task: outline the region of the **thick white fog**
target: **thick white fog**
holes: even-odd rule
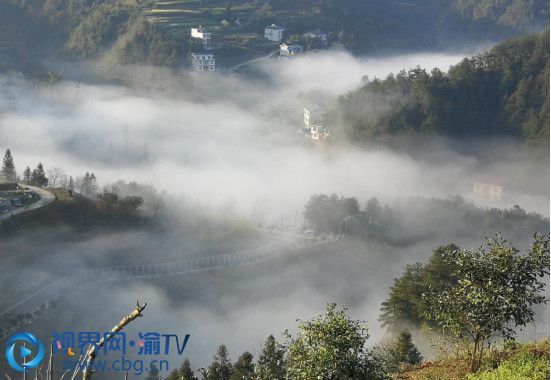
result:
[[[364,149],[343,144],[316,146],[300,135],[304,106],[315,101],[333,102],[337,96],[360,86],[363,76],[384,78],[388,74],[415,67],[448,69],[467,54],[426,54],[360,59],[338,51],[313,54],[297,60],[268,62],[258,68],[265,79],[250,79],[238,74],[199,75],[137,67],[125,68],[125,82],[134,86],[106,84],[94,64],[87,69],[66,63],[60,64],[66,78],[52,88],[34,84],[14,74],[0,77],[0,151],[10,147],[19,173],[41,161],[46,169],[59,166],[75,178],[91,170],[102,186],[123,179],[152,185],[170,195],[175,209],[183,198],[213,208],[230,206],[242,215],[263,214],[269,223],[301,215],[306,201],[315,193],[334,193],[356,197],[363,202],[374,196],[385,202],[416,196],[443,198],[457,194],[479,203],[472,195],[472,181],[479,176],[499,177],[508,193],[502,202],[485,205],[501,207],[516,205],[548,216],[549,212],[548,166],[518,161],[522,147],[508,140],[487,142],[484,161],[456,147],[457,141],[432,140],[417,157],[375,146]],[[99,327],[107,328],[138,299],[151,302],[140,327],[191,332],[188,354],[196,366],[204,365],[219,343],[228,343],[233,360],[240,351],[258,349],[268,333],[280,338],[281,329],[294,327],[296,317],[310,318],[322,311],[325,302],[351,303],[353,317],[368,320],[374,342],[383,336],[377,321],[379,305],[386,296],[389,286],[405,264],[425,259],[441,241],[429,241],[395,251],[351,242],[345,263],[330,259],[312,264],[307,260],[290,261],[292,265],[262,265],[259,273],[252,266],[227,273],[216,272],[171,279],[179,282],[178,287],[163,281],[128,283],[79,289],[67,295],[67,306],[83,308],[80,314],[68,312],[62,317],[64,325],[76,329],[99,323],[94,311],[100,304],[104,308]],[[12,243],[21,252],[37,241],[51,253],[27,268],[28,274],[42,281],[68,271],[99,266],[95,255],[103,260],[145,262],[173,258],[189,247],[171,235],[162,238],[155,253],[145,248],[157,242],[148,236],[115,234],[66,243],[49,240],[48,236],[29,237]],[[3,265],[20,265],[25,259],[12,258]],[[526,177],[535,179],[529,187],[518,185]],[[480,241],[471,241],[467,248],[474,248]],[[351,285],[350,279],[366,281]]]
[[[208,204],[234,202],[239,210],[246,212],[254,205],[262,204],[268,214],[283,210],[290,214],[301,209],[310,194],[335,192],[364,198],[374,196],[386,199],[416,195],[445,197],[451,194],[461,194],[469,198],[473,178],[479,175],[480,166],[474,158],[446,152],[446,160],[438,159],[433,162],[414,161],[407,155],[380,149],[363,150],[347,147],[317,149],[302,142],[297,133],[302,123],[302,108],[312,102],[309,93],[331,98],[359,86],[362,76],[380,77],[419,65],[430,70],[433,66],[444,70],[461,59],[461,55],[425,54],[359,60],[343,52],[317,53],[298,61],[266,63],[262,69],[272,77],[268,83],[239,76],[197,75],[180,87],[178,82],[185,73],[160,74],[162,81],[176,83],[169,94],[158,91],[154,93],[118,86],[76,82],[70,77],[53,88],[35,87],[22,80],[3,77],[0,104],[0,147],[14,151],[17,168],[20,172],[27,166],[33,167],[40,161],[47,167],[62,167],[74,177],[92,170],[103,184],[120,179],[149,183],[174,195],[184,195]],[[536,194],[518,194],[517,201],[522,207],[547,214],[548,203],[545,189],[536,189]],[[517,163],[500,162],[506,167],[488,174],[499,177]],[[147,69],[132,68],[128,75],[135,79],[146,75]]]

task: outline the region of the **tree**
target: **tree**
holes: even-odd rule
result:
[[[351,198],[340,197],[336,194],[332,194],[328,196],[324,194],[313,195],[305,206],[304,215],[308,225],[315,229],[319,233],[336,233],[339,229],[339,222],[345,217],[358,215],[359,211],[359,205],[357,199]]]
[[[284,380],[286,371],[285,358],[285,350],[275,339],[273,335],[270,335],[265,342],[264,347],[259,357],[256,367],[256,372],[258,380]]]
[[[387,374],[398,373],[403,365],[417,365],[421,363],[423,359],[419,351],[412,341],[411,333],[407,330],[403,330],[394,341],[377,345],[374,349],[374,355],[384,367]]]
[[[146,380],[160,380],[161,378],[159,374],[160,372],[158,368],[157,368],[155,364],[152,364],[151,368],[150,369],[146,378]]]
[[[27,166],[23,173],[23,182],[26,184],[30,184],[31,180],[31,171],[30,167]]]
[[[36,168],[32,171],[30,178],[30,181],[31,185],[42,187],[46,187],[48,184],[48,178],[46,177],[44,168],[42,164],[43,163],[39,163]]]
[[[233,368],[233,370],[230,380],[253,380],[254,378],[255,369],[253,359],[253,355],[249,352],[244,352],[238,359]]]
[[[193,374],[193,370],[191,369],[191,365],[189,359],[185,359],[182,364],[180,368],[178,369],[173,370],[166,379],[167,380],[198,380],[196,376]]]
[[[313,379],[328,380],[345,380],[376,379],[381,377],[379,372],[366,347],[368,336],[367,329],[361,321],[353,320],[346,315],[348,309],[345,305],[342,310],[337,310],[336,304],[332,303],[327,305],[326,313],[306,322],[300,322],[298,328],[298,335],[295,340],[287,333],[289,341],[288,348],[287,374],[294,380],[309,380]]]
[[[416,365],[421,363],[423,359],[419,351],[412,341],[411,333],[407,330],[403,330],[399,335],[395,344],[395,351],[397,360],[401,363],[405,363],[411,365]]]
[[[434,321],[427,317],[426,312],[428,305],[422,296],[431,290],[443,290],[455,284],[456,280],[453,276],[453,266],[442,258],[459,248],[455,245],[451,244],[438,248],[434,251],[432,256],[427,263],[423,264],[419,263],[406,265],[402,275],[396,279],[390,289],[388,298],[383,303],[381,307],[381,315],[379,319],[382,323],[384,327],[390,327],[393,331],[398,332],[406,325],[412,325],[418,327],[424,325],[435,326]]]
[[[526,254],[522,253],[499,235],[487,240],[486,245],[475,251],[462,250],[446,251],[442,259],[453,267],[453,275],[458,279],[455,284],[447,288],[431,291],[424,295],[428,306],[426,315],[438,322],[444,332],[470,341],[471,370],[475,371],[480,365],[485,345],[494,337],[501,337],[507,340],[514,339],[516,332],[515,328],[533,322],[535,313],[531,306],[546,303],[545,284],[541,279],[549,273],[549,238],[536,234],[531,247]]]
[[[92,196],[97,193],[98,188],[97,179],[93,173],[86,172],[84,176],[77,179],[79,189],[80,193],[86,196]]]
[[[73,191],[75,190],[75,186],[74,181],[72,176],[69,177],[68,190]]]
[[[52,188],[55,188],[57,183],[58,185],[60,181],[62,181],[64,177],[67,178],[63,169],[59,167],[53,167],[47,171],[49,180]]]
[[[220,345],[215,356],[214,355],[213,361],[209,367],[207,371],[207,375],[206,380],[230,380],[232,374],[233,368],[232,364],[228,356],[227,349],[225,345]]]
[[[9,181],[11,181],[15,182],[17,180],[17,176],[14,164],[13,156],[12,155],[10,149],[7,149],[4,156],[3,160],[3,164],[1,173],[3,178]]]

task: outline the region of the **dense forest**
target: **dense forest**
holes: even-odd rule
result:
[[[50,56],[63,51],[67,57],[79,59],[100,59],[107,55],[109,62],[150,64],[165,66],[180,65],[189,48],[189,25],[208,25],[223,35],[235,35],[237,39],[227,42],[229,47],[254,32],[262,40],[263,27],[271,22],[285,25],[287,37],[300,35],[309,29],[320,27],[327,32],[331,43],[341,43],[349,50],[362,54],[380,51],[430,49],[444,49],[459,45],[504,39],[546,26],[549,21],[548,4],[541,0],[512,0],[496,2],[487,0],[458,0],[451,2],[411,0],[407,2],[380,0],[314,0],[297,3],[289,0],[274,0],[267,3],[258,1],[186,0],[178,3],[180,8],[166,9],[167,4],[158,1],[82,0],[10,0],[0,3],[0,47],[11,54],[21,49],[20,59],[30,61],[36,57]],[[0,67],[6,66],[5,57],[0,57]],[[168,20],[168,29],[163,27],[163,19]],[[20,41],[16,45],[12,42],[15,37]],[[176,18],[172,14],[182,15]]]
[[[374,197],[363,205],[355,198],[335,195],[318,194],[312,196],[305,207],[304,213],[306,228],[312,229],[318,234],[329,234],[355,236],[367,240],[373,240],[392,245],[406,245],[440,236],[446,236],[450,239],[478,238],[498,231],[516,240],[536,232],[545,233],[549,228],[549,220],[535,213],[529,213],[517,206],[508,209],[484,208],[477,207],[458,196],[442,199],[416,197],[397,201],[390,205],[383,205]],[[424,222],[419,224],[420,219]]]
[[[342,133],[348,140],[361,143],[389,135],[414,133],[425,134],[437,134],[460,138],[469,136],[492,135],[506,135],[524,140],[530,145],[547,146],[549,137],[549,31],[524,37],[502,43],[490,50],[474,57],[465,59],[445,73],[435,68],[429,74],[425,69],[417,68],[391,75],[384,79],[367,80],[362,87],[343,96],[339,99],[343,128]]]
[[[341,37],[349,48],[354,51],[366,51],[399,47],[426,48],[442,47],[472,41],[499,39],[547,25],[549,16],[548,4],[541,0],[508,0],[499,2],[488,0],[465,0],[445,1],[431,0],[395,1],[377,0],[373,1],[351,0],[324,0],[321,7],[324,25],[331,29],[340,30],[344,33]]]

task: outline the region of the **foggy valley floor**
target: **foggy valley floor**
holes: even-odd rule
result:
[[[41,210],[6,221],[0,227],[0,306],[4,308],[53,282],[80,271],[130,264],[163,263],[251,250],[285,240],[310,241],[316,239],[329,242],[298,249],[249,265],[159,278],[87,282],[62,289],[62,296],[35,316],[21,319],[14,329],[29,329],[46,342],[53,331],[102,331],[110,328],[139,301],[149,303],[143,317],[131,324],[126,332],[157,331],[191,334],[185,355],[196,367],[208,365],[218,345],[227,343],[232,360],[247,349],[257,357],[268,334],[282,340],[285,328],[295,333],[297,317],[307,320],[322,313],[327,303],[349,304],[351,317],[368,323],[370,347],[391,335],[379,322],[380,306],[406,265],[428,261],[435,249],[450,243],[475,251],[486,238],[500,232],[524,253],[535,233],[549,233],[549,148],[545,141],[545,107],[526,110],[523,96],[536,76],[546,76],[542,34],[497,48],[516,59],[517,51],[534,53],[517,91],[508,96],[498,120],[523,120],[513,129],[484,129],[494,107],[465,112],[453,91],[440,97],[422,96],[436,88],[461,89],[488,89],[501,71],[468,73],[480,58],[462,62],[465,52],[408,54],[383,57],[357,57],[340,50],[324,51],[286,62],[276,61],[259,64],[259,77],[219,73],[200,75],[182,70],[135,65],[123,66],[106,73],[96,61],[83,64],[59,61],[51,64],[66,76],[57,84],[30,81],[17,73],[0,74],[0,150],[11,149],[18,182],[47,181],[57,201]],[[549,337],[549,305],[535,307],[536,321],[517,335],[522,341]],[[304,130],[305,110],[320,106],[319,122],[329,126],[328,141],[320,143]],[[481,132],[466,136],[447,134],[445,118],[459,129],[470,120],[480,123]],[[424,331],[411,330],[425,358],[437,355]],[[422,118],[419,114],[432,108],[445,111]],[[478,183],[491,187],[491,196],[476,189]],[[172,355],[171,368],[180,365],[182,356]],[[101,374],[100,379],[119,379],[121,374]],[[456,101],[458,108],[439,106]],[[441,129],[431,134],[429,126]]]

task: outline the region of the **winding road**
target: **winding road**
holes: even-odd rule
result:
[[[25,185],[19,185],[23,188],[27,188],[40,196],[39,200],[31,204],[25,206],[17,207],[11,209],[4,213],[0,214],[0,222],[10,217],[15,215],[20,214],[41,208],[50,204],[55,200],[55,195],[46,190],[42,188],[33,186]]]

